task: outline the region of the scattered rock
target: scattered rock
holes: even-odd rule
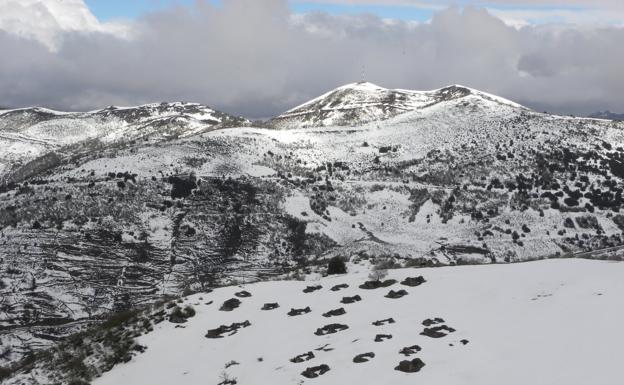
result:
[[[341,284],[333,286],[330,290],[335,292],[336,291],[337,291],[348,288],[350,286],[347,284]]]
[[[414,346],[406,347],[405,347],[398,352],[406,356],[409,356],[417,353],[421,351],[422,350],[420,346],[416,345],[412,345]]]
[[[225,301],[222,305],[219,310],[222,311],[231,311],[239,307],[241,303],[241,301],[235,298],[231,298],[231,299]]]
[[[212,329],[208,331],[205,337],[214,339],[217,338],[223,338],[223,334],[229,333],[228,337],[237,333],[239,329],[244,328],[251,326],[251,324],[248,320],[241,323],[234,323],[229,326],[223,325],[216,329]]]
[[[387,318],[389,319],[379,320],[372,323],[375,326],[382,326],[386,324],[391,324],[395,323],[395,320],[392,318]]]
[[[321,285],[318,285],[314,286],[310,286],[306,287],[303,291],[305,293],[311,293],[318,290],[322,289],[322,287]]]
[[[372,352],[368,352],[370,353],[365,353],[357,355],[353,360],[354,363],[363,363],[367,362],[375,357],[375,354]]]
[[[450,333],[455,332],[455,329],[449,327],[445,325],[440,325],[442,326],[438,326],[429,328],[426,328],[419,334],[433,338],[441,338],[446,336]]]
[[[302,354],[301,354],[289,360],[292,362],[295,363],[300,363],[311,360],[311,359],[315,358],[315,356],[312,351],[306,353]]]
[[[262,310],[269,311],[267,310],[272,310],[276,309],[280,307],[278,303],[265,303],[261,309]]]
[[[346,311],[343,309],[345,308],[340,308],[332,310],[331,310],[323,314],[323,317],[327,317],[326,318],[334,316],[338,316],[346,314]]]
[[[301,309],[297,309],[291,308],[291,309],[287,314],[290,316],[298,316],[304,314],[310,313],[311,311],[310,307],[308,307]]]
[[[244,291],[242,291],[235,293],[235,296],[241,298],[247,298],[252,296],[251,293],[248,292],[243,290]]]
[[[459,341],[464,345],[466,345],[470,342],[466,339],[463,339]]]
[[[324,374],[330,370],[329,366],[325,364],[324,364],[314,367],[307,368],[306,370],[301,373],[303,377],[310,378],[314,378],[319,377],[319,376]]]
[[[440,318],[435,318],[431,319],[427,319],[422,322],[422,325],[427,327],[438,324],[441,324],[445,322],[444,319]]]
[[[377,342],[383,342],[383,341],[388,339],[392,339],[392,335],[386,334],[377,334],[374,341]]]
[[[356,295],[352,297],[343,297],[341,301],[341,303],[345,304],[349,304],[357,302],[362,300],[362,298],[358,295]]]
[[[420,285],[426,282],[426,281],[423,276],[420,276],[416,277],[409,277],[402,281],[401,284],[406,286],[415,287]]]
[[[397,299],[402,297],[408,294],[409,293],[405,290],[402,289],[397,291],[392,290],[387,294],[385,296],[386,298]]]
[[[348,325],[347,325],[335,323],[333,324],[329,324],[321,328],[318,328],[314,334],[318,336],[322,336],[324,335],[337,333],[337,332],[345,330],[349,328]]]
[[[406,360],[405,361],[401,361],[397,367],[395,367],[395,370],[401,371],[407,373],[414,373],[418,372],[425,366],[424,362],[420,359],[416,358],[410,361]]]
[[[386,287],[388,287],[395,284],[397,281],[393,279],[383,281],[377,280],[368,281],[358,287],[361,289],[364,289],[369,290],[381,288]]]

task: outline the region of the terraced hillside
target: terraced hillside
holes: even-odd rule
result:
[[[342,122],[344,115],[322,111],[306,121],[323,126],[294,123],[287,129],[226,126],[249,124],[235,118],[193,118],[197,105],[167,104],[128,110],[110,109],[83,115],[72,114],[70,126],[64,126],[65,115],[51,112],[3,112],[0,117],[3,138],[17,144],[16,135],[27,135],[28,152],[4,152],[0,201],[0,365],[8,365],[111,313],[154,302],[164,295],[175,295],[222,284],[257,281],[304,271],[337,256],[347,259],[370,257],[386,259],[397,265],[426,266],[515,262],[549,257],[580,256],[621,259],[623,217],[622,208],[624,140],[622,123],[539,114],[500,98],[455,86],[451,97],[439,97],[433,103],[383,100],[384,107],[371,116],[369,107],[352,124],[327,126],[328,122]],[[311,105],[330,106],[342,95],[371,93],[369,100],[393,91],[353,84],[314,101]],[[112,130],[94,124],[95,115],[126,122]],[[74,140],[63,139],[73,125],[98,131],[93,138],[77,127]],[[35,137],[46,144],[32,147]],[[58,135],[48,127],[63,126]]]
[[[29,370],[6,383],[11,385],[86,382],[97,385],[136,384],[164,385],[175,383],[194,384],[334,384],[338,383],[385,384],[440,383],[451,385],[474,383],[489,385],[507,384],[550,383],[610,385],[619,373],[619,356],[615,354],[621,347],[620,321],[623,312],[618,305],[624,290],[621,279],[623,264],[571,259],[534,262],[523,264],[392,270],[380,280],[368,276],[372,260],[361,260],[348,264],[348,274],[324,277],[309,275],[307,281],[266,282],[227,287],[190,296],[155,307],[106,329],[110,337],[87,334],[63,344],[63,350],[50,352]],[[128,345],[128,355],[109,371],[104,372],[121,345]],[[105,345],[115,337],[118,341],[112,348]]]

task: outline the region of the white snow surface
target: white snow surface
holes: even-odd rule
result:
[[[192,295],[184,300],[198,311],[181,329],[168,322],[160,323],[153,332],[139,338],[139,342],[147,346],[147,351],[126,364],[119,365],[95,381],[94,385],[144,384],[157,385],[183,384],[190,385],[218,384],[226,376],[240,384],[343,384],[546,385],[615,385],[621,380],[621,350],[624,340],[621,324],[624,314],[620,299],[624,294],[624,263],[568,259],[560,259],[519,264],[392,270],[387,278],[399,279],[423,275],[427,282],[417,287],[406,287],[398,283],[389,288],[362,290],[357,286],[367,280],[368,266],[349,264],[350,274],[307,281],[269,282],[217,289],[213,293]],[[437,340],[420,334],[423,320],[440,316],[455,332]],[[205,338],[206,330],[250,320],[251,326],[239,330],[237,334],[218,339]],[[426,365],[420,372],[408,374],[393,370],[401,360],[421,358]],[[242,299],[241,307],[230,312],[218,311],[220,304],[244,289],[253,295]],[[315,330],[329,323],[347,324],[350,329],[325,336],[315,336]],[[307,368],[327,363],[331,370],[316,379],[306,379],[300,374]],[[423,351],[407,358],[399,354],[399,349],[417,344]],[[302,363],[292,363],[289,359],[312,350],[316,358]],[[390,289],[406,289],[410,294],[400,299],[384,298]],[[286,313],[292,308],[303,308],[310,305],[311,313],[290,318]],[[356,355],[374,351],[375,357],[368,362],[357,364],[352,361]],[[344,306],[347,314],[326,319],[321,313]],[[347,305],[340,303],[341,297],[361,294],[362,301]],[[373,327],[372,322],[392,317],[397,323]],[[260,310],[264,303],[279,302],[280,308],[270,311]],[[394,338],[381,342],[374,342],[375,334],[391,334]],[[322,285],[322,289],[308,294],[301,291],[309,285]],[[330,290],[333,285],[348,283],[350,288],[335,292]],[[239,363],[226,369],[225,364],[233,360]],[[324,346],[332,351],[314,350]],[[460,342],[463,338],[469,341],[465,346]]]

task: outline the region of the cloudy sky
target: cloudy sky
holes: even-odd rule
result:
[[[134,105],[148,102],[181,100],[202,102],[224,111],[252,118],[270,117],[332,88],[359,80],[364,66],[367,80],[389,88],[432,89],[459,83],[509,98],[539,110],[581,115],[601,110],[624,111],[624,0],[489,0],[485,1],[369,0],[0,0],[0,105],[16,107],[38,105],[67,110],[87,110],[112,105]]]

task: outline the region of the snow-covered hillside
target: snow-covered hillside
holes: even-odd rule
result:
[[[466,87],[455,85],[431,91],[392,90],[383,88],[374,84],[366,82],[361,82],[342,86],[288,111],[273,119],[268,123],[270,127],[282,129],[335,126],[357,126],[368,122],[385,120],[397,115],[430,107],[445,101],[461,99],[470,96],[522,109],[523,107],[508,100]]]
[[[111,313],[156,301],[164,295],[174,295],[236,280],[259,281],[325,264],[331,257],[384,259],[400,266],[429,266],[502,263],[567,256],[622,260],[624,252],[624,163],[624,123],[554,116],[533,112],[505,100],[473,90],[449,87],[449,97],[439,97],[434,104],[407,98],[391,105],[411,106],[409,110],[366,123],[356,120],[346,125],[303,127],[296,119],[288,129],[250,128],[247,121],[222,115],[196,104],[169,103],[129,108],[112,108],[78,114],[36,109],[6,111],[0,114],[0,134],[7,146],[1,147],[5,168],[0,179],[0,290],[5,306],[0,309],[0,344],[12,348],[0,351],[0,366],[8,365]],[[360,98],[377,99],[378,87],[358,85]],[[359,104],[357,117],[379,108]],[[352,85],[335,91],[354,89]]]
[[[190,306],[196,314],[186,320],[164,317],[176,322],[156,323],[136,341],[145,351],[94,380],[93,385],[143,384],[160,385],[179,384],[192,385],[215,384],[407,384],[422,383],[452,385],[524,385],[529,384],[614,385],[620,377],[620,350],[624,342],[621,330],[624,263],[578,260],[551,260],[515,265],[469,266],[434,269],[392,269],[384,281],[391,285],[375,289],[359,288],[368,278],[368,261],[349,265],[349,275],[324,277],[311,276],[305,281],[268,282],[227,287],[190,296],[175,304],[182,308]],[[46,384],[49,372],[41,368],[6,384]],[[176,307],[166,306],[166,313],[174,313]],[[223,303],[241,302],[232,309]],[[357,296],[361,299],[354,302],[345,300]]]
[[[67,147],[81,144],[91,146],[97,142],[103,145],[123,145],[134,140],[166,140],[193,135],[210,129],[244,125],[248,123],[245,119],[231,116],[196,103],[162,103],[144,105],[136,107],[113,107],[86,113],[76,113],[60,112],[42,108],[30,108],[0,111],[0,181],[11,177],[8,173],[38,158],[54,151],[67,153],[76,152],[75,148]]]

